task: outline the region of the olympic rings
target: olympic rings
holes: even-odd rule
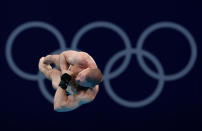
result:
[[[45,77],[42,73],[38,72],[38,74],[32,75],[34,74],[27,73],[23,71],[19,68],[17,66],[14,62],[12,56],[12,52],[11,54],[13,44],[15,39],[19,34],[27,29],[34,28],[41,28],[46,30],[50,32],[55,36],[59,43],[60,47],[61,48],[51,54],[59,53],[65,50],[71,49],[76,50],[79,42],[82,36],[89,31],[98,28],[104,28],[109,29],[116,33],[120,36],[123,41],[125,45],[125,49],[120,51],[111,57],[107,63],[103,71],[104,75],[103,79],[104,85],[108,95],[117,103],[125,107],[132,108],[137,108],[145,106],[151,103],[158,98],[162,91],[164,87],[165,82],[179,79],[186,75],[193,67],[196,61],[197,57],[197,46],[195,41],[193,37],[189,31],[184,27],[176,23],[170,22],[160,22],[152,25],[147,28],[140,36],[137,42],[137,48],[132,48],[130,40],[124,30],[118,26],[112,23],[104,21],[97,21],[86,25],[79,30],[73,38],[70,49],[65,47],[65,41],[61,33],[53,26],[44,22],[38,21],[31,21],[33,22],[28,22],[21,25],[11,32],[11,34],[8,38],[6,45],[6,50],[5,55],[9,66],[14,73],[20,77],[29,80],[33,81],[37,80],[39,88],[42,94],[49,102],[53,103],[53,96],[49,93],[45,87],[44,81]],[[187,65],[180,71],[174,74],[170,74],[168,75],[164,74],[164,70],[162,65],[154,55],[147,51],[143,49],[143,45],[146,38],[153,32],[157,30],[164,28],[169,28],[178,31],[184,35],[188,41],[191,49],[191,53],[190,58]],[[148,75],[153,78],[158,80],[157,87],[152,94],[143,100],[137,101],[131,101],[125,100],[120,97],[115,93],[111,87],[110,83],[110,79],[116,78],[119,75],[127,68],[131,59],[131,54],[136,54],[138,62],[143,71]],[[125,56],[123,63],[116,71],[110,72],[113,65],[119,58]],[[157,70],[157,73],[151,70],[145,63],[143,57],[147,57],[155,66]]]
[[[143,55],[150,59],[155,65],[157,68],[159,75],[161,76],[158,83],[157,87],[152,95],[151,95],[145,99],[140,101],[136,101],[134,102],[125,100],[121,98],[117,95],[115,94],[110,85],[109,81],[110,79],[106,77],[105,77],[104,82],[105,88],[107,92],[112,99],[119,104],[126,107],[135,108],[144,106],[150,103],[156,99],[160,94],[163,88],[164,83],[164,79],[162,79],[164,74],[164,73],[163,69],[161,65],[155,56],[154,56],[150,53],[144,50],[142,51]],[[124,50],[119,52],[113,56],[107,64],[104,71],[105,76],[109,76],[108,74],[109,74],[111,68],[115,62],[117,60],[122,56],[128,53],[131,54],[131,53],[134,54],[139,55],[136,49],[133,49],[129,50]]]
[[[143,47],[144,42],[145,40],[148,36],[150,34],[156,30],[163,28],[168,28],[173,29],[183,34],[187,39],[189,43],[189,45],[191,49],[191,53],[190,58],[188,63],[183,70],[180,71],[174,74],[171,74],[163,76],[166,81],[171,81],[176,80],[186,75],[191,69],[194,65],[195,62],[197,58],[197,50],[196,43],[190,32],[185,28],[181,26],[178,24],[171,22],[160,22],[156,24],[154,24],[146,29],[141,35],[138,40],[137,45],[137,50],[139,50],[140,55],[137,55],[137,58],[142,68],[145,72],[146,73],[152,77],[152,78],[156,79],[160,79],[158,75],[156,74],[151,70],[148,67],[145,63],[142,58],[141,51]]]
[[[30,80],[34,81],[38,79],[38,75],[34,75],[29,73],[26,73],[19,68],[17,66],[13,60],[12,55],[12,46],[14,42],[14,41],[19,34],[28,29],[33,28],[40,28],[44,29],[48,31],[54,35],[58,41],[61,49],[64,49],[65,47],[65,41],[61,33],[53,26],[44,22],[36,21],[32,21],[34,22],[28,22],[21,25],[14,30],[13,30],[11,34],[8,38],[6,45],[6,59],[10,68],[12,69],[15,74],[22,78],[27,79],[25,80]]]
[[[125,45],[126,49],[127,50],[132,48],[131,45],[130,39],[129,39],[127,35],[121,28],[114,24],[107,22],[101,21],[97,21],[99,22],[94,22],[86,25],[79,30],[73,38],[72,45],[71,44],[71,49],[76,50],[78,50],[77,47],[80,40],[83,35],[89,31],[97,28],[104,28],[109,29],[113,31],[119,35],[120,35],[120,36],[123,41]],[[123,64],[118,68],[116,72],[112,72],[108,77],[111,79],[120,74],[125,70],[130,61],[131,57],[131,55],[129,54],[127,54],[125,59],[124,60]]]

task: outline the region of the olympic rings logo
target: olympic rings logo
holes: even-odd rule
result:
[[[41,28],[46,30],[53,34],[56,38],[59,44],[60,48],[50,54],[59,53],[67,49],[78,50],[77,46],[82,36],[89,31],[95,29],[100,28],[104,28],[109,29],[118,34],[122,39],[125,46],[125,49],[118,52],[110,58],[105,67],[103,73],[103,81],[105,89],[110,97],[117,103],[125,107],[132,108],[137,108],[145,106],[151,103],[158,98],[162,91],[164,87],[165,81],[173,81],[179,79],[183,77],[191,70],[195,63],[197,58],[197,45],[193,37],[189,31],[184,27],[176,23],[172,22],[160,22],[152,25],[145,29],[138,39],[136,48],[132,48],[130,39],[129,39],[127,34],[118,26],[112,23],[104,21],[97,21],[86,25],[79,30],[73,38],[70,49],[66,47],[66,43],[62,35],[54,26],[44,22],[38,21],[33,21],[22,24],[13,30],[8,38],[6,45],[6,49],[5,53],[6,59],[10,68],[15,74],[24,79],[32,81],[37,81],[41,92],[46,99],[53,104],[53,96],[49,93],[45,87],[44,81],[45,77],[39,70],[38,74],[34,75],[23,71],[14,63],[12,55],[12,46],[17,36],[24,31],[31,28]],[[143,48],[144,41],[151,33],[162,28],[169,28],[179,32],[188,40],[191,52],[189,60],[186,66],[182,69],[176,73],[172,74],[165,74],[162,65],[156,57],[151,53]],[[155,79],[158,80],[157,88],[153,92],[151,95],[144,99],[139,101],[132,101],[126,100],[118,96],[113,90],[110,84],[110,80],[116,77],[122,73],[128,66],[130,61],[133,54],[137,55],[137,60],[141,68],[146,74]],[[119,58],[125,56],[125,58],[123,62],[117,70],[113,72],[110,72],[113,65]],[[155,72],[148,67],[145,63],[143,57],[147,57],[155,66],[158,72]]]

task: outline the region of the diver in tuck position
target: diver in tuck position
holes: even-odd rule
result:
[[[54,98],[54,110],[58,112],[64,112],[73,110],[84,104],[88,103],[94,100],[99,90],[99,85],[98,85],[102,80],[102,74],[100,70],[98,68],[95,62],[91,56],[85,52],[74,51],[72,50],[67,50],[69,51],[65,51],[60,54],[48,55],[45,57],[40,58],[39,64],[39,68],[42,73],[50,80],[52,81],[52,85],[55,90],[56,88],[56,92]],[[54,64],[57,68],[52,68],[50,64]]]

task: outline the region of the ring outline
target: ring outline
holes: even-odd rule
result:
[[[27,73],[21,70],[15,63],[12,57],[12,46],[17,36],[24,31],[31,28],[41,28],[46,30],[54,35],[59,43],[59,45],[61,49],[65,48],[65,42],[64,38],[60,32],[53,26],[47,23],[39,21],[30,21],[32,22],[27,22],[21,25],[20,25],[13,30],[9,36],[7,42],[6,41],[6,46],[5,50],[6,50],[5,54],[7,62],[9,66],[14,73],[20,77],[25,79],[28,80],[34,81],[38,79],[39,75],[40,74],[34,74]]]

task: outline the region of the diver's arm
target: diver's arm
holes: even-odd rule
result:
[[[66,58],[66,57],[62,52],[60,55],[60,67],[62,74],[66,73],[66,72],[68,69],[68,64]]]
[[[81,104],[85,104],[93,101],[95,98],[99,90],[99,85],[97,85],[93,88],[89,88],[87,91],[83,91],[77,94],[76,97],[79,103]]]
[[[71,56],[72,58],[72,56],[75,52],[76,51],[68,50],[70,51],[65,51],[61,53],[59,57],[60,61],[59,60],[60,64],[60,67],[62,74],[67,73],[67,72],[69,65],[70,62],[68,60]]]
[[[55,94],[54,101],[54,110],[58,112],[65,112],[73,110],[77,108],[78,106],[79,108],[79,104],[74,94],[72,95],[67,96],[66,93],[67,92],[63,89],[59,87],[56,92]]]
[[[85,104],[93,101],[99,90],[99,86],[97,84],[94,88],[90,89],[89,89],[85,92],[81,92],[78,94],[73,94],[68,96],[66,95],[66,91],[61,88],[58,88],[55,95],[54,100],[54,110],[58,112],[65,112],[73,110],[77,108],[83,104]]]

